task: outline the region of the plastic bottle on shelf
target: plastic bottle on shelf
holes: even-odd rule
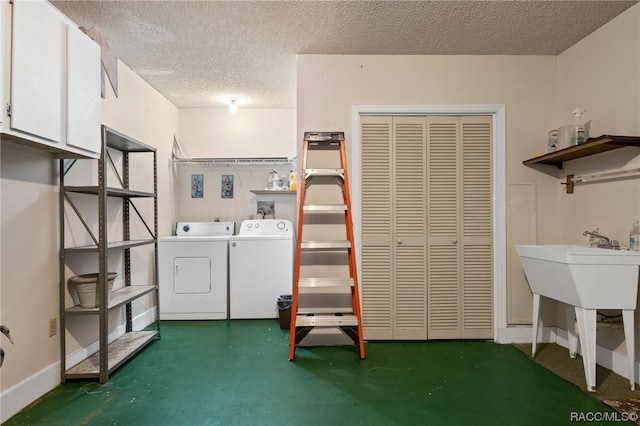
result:
[[[632,229],[630,232],[629,243],[629,249],[632,250],[636,251],[640,251],[640,225],[638,221],[639,220],[635,220],[633,224]]]
[[[273,183],[274,177],[273,170],[269,172],[266,188],[264,189],[269,190],[273,189]]]
[[[574,125],[572,133],[572,145],[576,145],[581,144],[585,142],[585,135],[584,114],[585,110],[577,108],[573,111],[574,117]]]
[[[289,176],[289,190],[292,191],[296,191],[297,189],[297,179],[296,172],[293,170],[291,170]]]
[[[547,153],[555,152],[558,148],[559,138],[559,131],[557,130],[553,130],[548,133],[548,140]]]
[[[281,189],[281,186],[282,182],[278,174],[277,170],[274,169],[273,172],[274,176],[273,177],[273,185],[272,189],[277,190]]]

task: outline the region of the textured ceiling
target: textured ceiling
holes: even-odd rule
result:
[[[636,1],[544,1],[522,0],[492,1],[143,1],[63,1],[53,0],[53,4],[75,22],[86,28],[98,25],[115,55],[178,107],[217,107],[225,105],[229,97],[238,97],[242,106],[257,108],[287,108],[296,106],[296,54],[445,55],[557,55],[638,2]]]

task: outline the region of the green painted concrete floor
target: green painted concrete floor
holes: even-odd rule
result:
[[[614,411],[576,386],[537,364],[517,347],[482,341],[372,342],[366,344],[367,360],[360,360],[355,347],[331,347],[297,348],[295,362],[288,361],[288,331],[280,329],[276,320],[234,320],[230,321],[162,321],[162,339],[153,343],[111,375],[109,382],[103,385],[93,382],[69,382],[58,387],[7,421],[5,425],[249,425],[559,425],[572,423],[576,416],[600,417]]]

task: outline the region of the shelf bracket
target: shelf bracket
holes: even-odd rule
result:
[[[561,184],[566,186],[566,193],[571,195],[574,191],[574,174],[570,174],[566,176],[566,182],[562,182]]]

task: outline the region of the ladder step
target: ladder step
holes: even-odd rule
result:
[[[351,242],[347,240],[330,240],[326,241],[306,241],[300,243],[301,249],[319,250],[332,249],[346,249],[351,248]]]
[[[304,141],[311,141],[315,142],[322,141],[339,141],[344,140],[344,132],[304,132]]]
[[[317,315],[323,314],[328,315],[353,315],[353,310],[348,307],[336,308],[338,307],[299,307],[297,314],[302,316],[314,314]]]
[[[358,326],[358,320],[356,316],[352,314],[348,315],[296,315],[296,327],[309,327],[324,326],[328,327],[351,326]]]
[[[312,177],[333,177],[344,178],[344,169],[338,168],[322,168],[324,169],[316,168],[310,169],[304,169],[304,175],[306,180]]]
[[[323,205],[318,204],[314,205],[303,205],[303,212],[343,212],[347,210],[347,204],[329,204]]]
[[[337,278],[300,278],[298,282],[298,286],[307,288],[314,287],[351,287],[355,284],[353,278],[349,277],[341,277]]]

